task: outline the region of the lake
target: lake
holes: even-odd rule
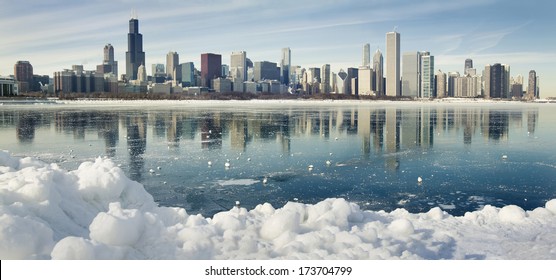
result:
[[[249,209],[266,202],[281,208],[288,200],[312,204],[331,197],[344,198],[359,205],[362,209],[391,211],[397,208],[404,208],[411,212],[425,212],[434,207],[439,207],[453,215],[461,215],[488,205],[500,206],[514,204],[528,210],[543,206],[546,201],[556,197],[556,104],[536,104],[513,102],[310,102],[306,101],[208,102],[145,102],[104,102],[28,104],[4,104],[0,109],[0,148],[18,156],[32,156],[69,170],[75,169],[83,162],[100,156],[110,158],[122,168],[130,178],[142,183],[160,205],[185,208],[190,214],[200,213],[207,217],[234,206],[237,201]]]

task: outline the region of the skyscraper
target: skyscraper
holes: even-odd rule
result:
[[[421,64],[420,75],[421,80],[420,91],[420,98],[430,98],[435,97],[434,94],[434,57],[428,52],[422,52],[420,56],[421,60],[420,66]]]
[[[331,88],[330,85],[331,79],[330,64],[326,64],[321,67],[321,93],[328,94],[331,92]]]
[[[373,67],[375,75],[374,81],[375,81],[373,89],[374,90],[376,95],[380,96],[384,95],[383,74],[383,67],[384,69],[383,60],[383,56],[379,49],[377,49],[373,57]]]
[[[419,52],[414,51],[412,52],[406,52],[403,54],[402,81],[402,96],[407,97],[419,97],[420,87],[420,63],[421,61]]]
[[[498,63],[492,65],[487,65],[485,68],[485,73],[484,78],[485,82],[484,91],[485,98],[506,98],[509,91],[509,66]]]
[[[26,92],[30,91],[32,87],[31,85],[33,81],[33,68],[29,61],[17,61],[17,62],[14,66],[14,77],[18,84],[18,88],[19,92]]]
[[[465,74],[467,74],[468,70],[469,69],[473,69],[473,60],[469,58],[465,60],[464,73]]]
[[[128,46],[128,50],[126,53],[126,75],[129,80],[136,80],[137,78],[138,67],[141,65],[145,65],[145,53],[143,52],[142,35],[139,31],[138,20],[133,16],[129,21]]]
[[[205,53],[201,55],[201,80],[202,86],[212,88],[211,84],[211,80],[216,78],[221,77],[221,54]]]
[[[448,96],[445,94],[447,93],[446,88],[446,80],[447,78],[445,73],[444,73],[439,69],[436,74],[436,97],[441,98]]]
[[[394,31],[386,34],[386,96],[400,96],[401,91],[400,90],[400,34]]]
[[[370,67],[370,44],[368,43],[363,46],[362,62],[362,66],[366,67]]]
[[[239,52],[232,52],[230,60],[230,75],[233,79],[237,79],[242,82],[247,80],[247,60],[246,53],[245,51],[241,51]]]
[[[291,52],[290,48],[283,48],[282,51],[282,57],[280,63],[280,75],[281,83],[284,84],[289,85],[290,77],[291,56]]]
[[[106,44],[103,50],[104,55],[103,64],[104,65],[109,65],[110,71],[112,73],[117,77],[118,75],[118,66],[117,61],[114,60],[114,49],[112,45],[110,44]]]
[[[194,63],[192,62],[186,62],[188,63],[184,63],[180,64],[182,77],[181,76],[182,85],[187,87],[192,86],[196,86],[195,79],[195,72]]]
[[[174,72],[178,72],[177,69],[179,65],[179,53],[170,51],[167,55],[166,58],[166,73],[167,77],[171,80],[176,78],[178,77],[174,77]],[[180,79],[181,77],[181,73],[177,73],[179,77]]]
[[[537,98],[537,78],[536,71],[532,70],[529,73],[528,83],[527,94],[526,96],[527,100],[533,100]]]
[[[341,68],[337,75],[337,81],[336,88],[337,86],[336,93],[339,94],[345,94],[347,93],[348,85],[348,74],[342,69]]]

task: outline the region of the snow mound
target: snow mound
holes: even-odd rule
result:
[[[467,213],[462,217],[451,216],[437,207],[425,213],[412,214],[403,209],[387,212],[362,211],[358,206],[343,199],[327,199],[313,205],[290,202],[278,209],[267,203],[259,205],[251,210],[230,206],[231,210],[218,213],[211,218],[189,214],[182,208],[159,207],[140,184],[129,179],[111,160],[98,158],[93,162],[83,162],[76,171],[64,171],[55,164],[47,164],[36,159],[12,157],[9,153],[0,151],[0,259],[7,259],[556,259],[556,199],[548,201],[544,207],[526,211],[517,206],[511,205],[500,208],[485,206],[482,210]]]

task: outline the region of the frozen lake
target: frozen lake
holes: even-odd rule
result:
[[[0,148],[18,156],[33,156],[68,169],[75,169],[84,161],[101,156],[110,158],[121,167],[130,178],[143,184],[159,205],[181,207],[191,214],[200,213],[207,216],[229,209],[238,201],[248,210],[266,201],[279,208],[289,201],[314,204],[327,198],[344,198],[359,205],[364,210],[392,210],[402,207],[415,214],[438,206],[452,215],[462,215],[488,204],[500,207],[513,204],[529,210],[542,206],[556,195],[556,104],[497,103],[339,102],[271,102],[114,103],[28,104],[6,104],[0,107]]]

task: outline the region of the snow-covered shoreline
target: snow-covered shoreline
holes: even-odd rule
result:
[[[412,214],[402,209],[389,212],[361,211],[357,205],[344,200],[331,198],[312,205],[291,202],[278,209],[266,204],[259,205],[254,209],[237,208],[231,205],[229,211],[220,212],[210,219],[199,215],[188,215],[184,209],[159,207],[140,184],[129,179],[111,160],[98,158],[93,162],[85,162],[76,170],[66,171],[53,164],[48,164],[32,158],[18,158],[0,151],[0,259],[295,259],[556,259],[556,199],[549,200],[544,207],[526,211],[514,205],[497,208],[491,206],[456,218],[436,207],[425,213]]]

